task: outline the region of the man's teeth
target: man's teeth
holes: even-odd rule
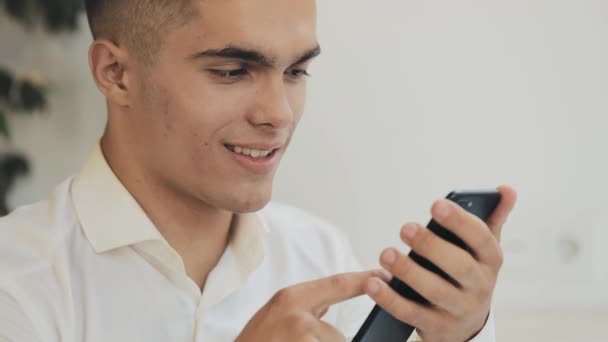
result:
[[[267,151],[245,148],[238,146],[236,146],[232,148],[234,152],[245,155],[255,158],[264,158],[268,156],[272,151],[272,150]]]

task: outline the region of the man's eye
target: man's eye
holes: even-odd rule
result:
[[[223,79],[237,79],[247,74],[247,70],[243,68],[239,68],[241,69],[227,70],[210,70],[211,73]]]
[[[307,70],[298,69],[294,69],[287,72],[288,76],[292,77],[293,78],[299,78],[303,77],[310,76],[307,71]]]

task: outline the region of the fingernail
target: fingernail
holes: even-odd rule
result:
[[[436,214],[438,217],[439,218],[443,218],[447,217],[450,211],[449,204],[444,201],[440,201],[442,202],[439,202],[436,208]]]
[[[374,276],[375,276],[385,281],[386,282],[390,281],[392,278],[392,274],[386,270],[384,269],[378,269],[374,271]]]
[[[388,282],[392,279],[393,275],[389,272],[386,270],[381,270],[382,274],[381,276],[384,281]]]
[[[396,261],[397,257],[397,253],[392,249],[387,249],[383,254],[382,259],[385,264],[390,265],[394,263]]]
[[[418,225],[414,223],[410,223],[410,224],[405,225],[402,231],[403,236],[407,239],[410,240],[414,238],[418,230]]]
[[[380,289],[380,285],[378,280],[376,279],[372,279],[368,284],[368,293],[372,294],[376,294],[378,293]]]

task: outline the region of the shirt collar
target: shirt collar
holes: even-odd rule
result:
[[[268,226],[264,220],[262,215],[258,213],[246,214],[235,215],[235,223],[233,234],[230,243],[230,247],[234,255],[237,262],[242,279],[246,278],[248,274],[254,271],[263,260],[265,248],[264,241],[264,237],[269,231]]]
[[[135,200],[114,174],[104,156],[99,142],[80,173],[74,178],[71,189],[71,193],[75,209],[85,235],[89,241],[96,253],[103,253],[121,247],[149,240],[164,240],[161,235]]]
[[[85,235],[96,253],[104,253],[117,248],[152,240],[166,241],[137,202],[119,180],[109,166],[98,143],[80,173],[74,178],[71,188],[71,193],[75,209]],[[268,226],[260,213],[235,215],[236,220],[231,238],[229,247],[234,254],[242,275],[248,274],[259,265],[264,255],[264,236],[268,231]]]

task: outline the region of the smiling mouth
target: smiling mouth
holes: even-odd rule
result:
[[[249,157],[256,160],[261,160],[265,159],[270,158],[280,149],[278,148],[270,150],[260,150],[226,144],[225,147],[232,152]]]

